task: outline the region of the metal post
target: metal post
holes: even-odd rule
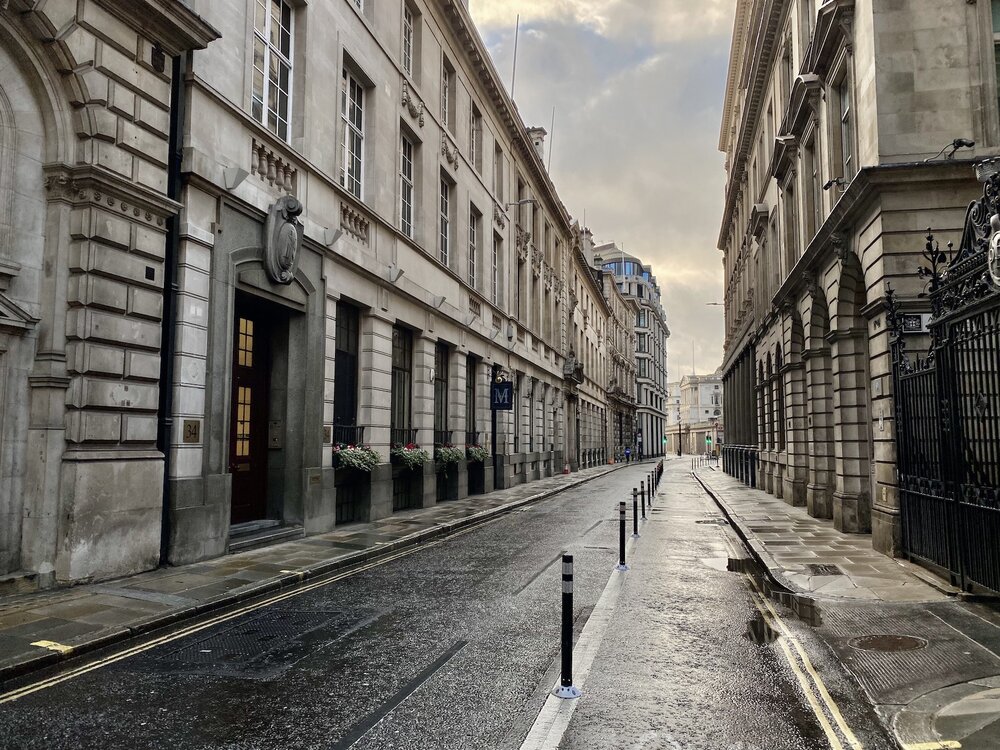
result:
[[[644,494],[642,497],[642,503],[641,507],[642,519],[644,522],[647,520],[646,515],[646,499]],[[652,503],[652,499],[650,496],[650,506]]]
[[[634,488],[633,490],[632,502],[633,504],[633,531],[632,538],[639,538],[638,523],[638,501]],[[643,506],[645,503],[645,489],[643,485],[641,492],[643,499]]]
[[[552,692],[559,698],[570,699],[580,697],[581,691],[572,684],[572,642],[573,620],[573,555],[562,553],[562,611],[561,634],[561,673],[560,686]]]
[[[626,537],[626,505],[625,501],[620,501],[619,506],[619,562],[615,569],[619,571],[628,571],[629,567],[626,563],[626,555],[625,551]],[[633,493],[637,492],[637,488],[633,488]]]

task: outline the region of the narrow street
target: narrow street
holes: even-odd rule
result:
[[[4,748],[477,748],[520,748],[557,676],[559,648],[559,552],[569,550],[576,557],[576,628],[578,636],[612,576],[627,576],[608,626],[596,634],[597,652],[559,748],[827,748],[832,744],[785,653],[787,635],[757,610],[748,577],[725,570],[738,539],[721,524],[714,504],[687,475],[688,459],[669,460],[660,499],[641,529],[627,573],[613,572],[617,557],[616,506],[653,466],[629,467],[462,534],[358,571],[306,585],[216,625],[187,625],[148,648],[127,644],[92,658],[94,669],[0,706],[0,739]],[[806,627],[786,611],[780,618],[805,648],[847,722],[865,748],[892,747],[856,689]]]

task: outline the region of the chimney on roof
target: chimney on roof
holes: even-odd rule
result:
[[[543,127],[533,127],[528,129],[528,134],[539,158],[544,163],[544,143],[547,132]]]

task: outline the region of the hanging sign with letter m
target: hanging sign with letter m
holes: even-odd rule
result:
[[[507,382],[495,382],[491,384],[491,409],[495,411],[500,410],[513,410],[513,382],[505,381]]]

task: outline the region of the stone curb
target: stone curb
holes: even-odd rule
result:
[[[744,529],[736,517],[735,511],[722,499],[721,495],[693,470],[692,475],[705,491],[710,496],[720,509],[731,527],[741,539],[754,560],[759,565],[766,576],[778,587],[797,595],[812,598],[810,592],[806,592],[783,578],[778,572],[781,568],[759,540]]]
[[[72,645],[72,650],[66,653],[44,651],[23,661],[0,667],[0,684],[80,655],[196,617],[315,579],[343,569],[359,565],[411,547],[419,546],[433,540],[446,538],[461,530],[469,528],[605,476],[619,469],[635,465],[629,463],[614,465],[599,473],[492,508],[449,522],[436,525],[383,545],[347,554],[298,573],[284,574],[250,584],[184,609],[157,614],[128,626],[98,635],[86,641]]]

